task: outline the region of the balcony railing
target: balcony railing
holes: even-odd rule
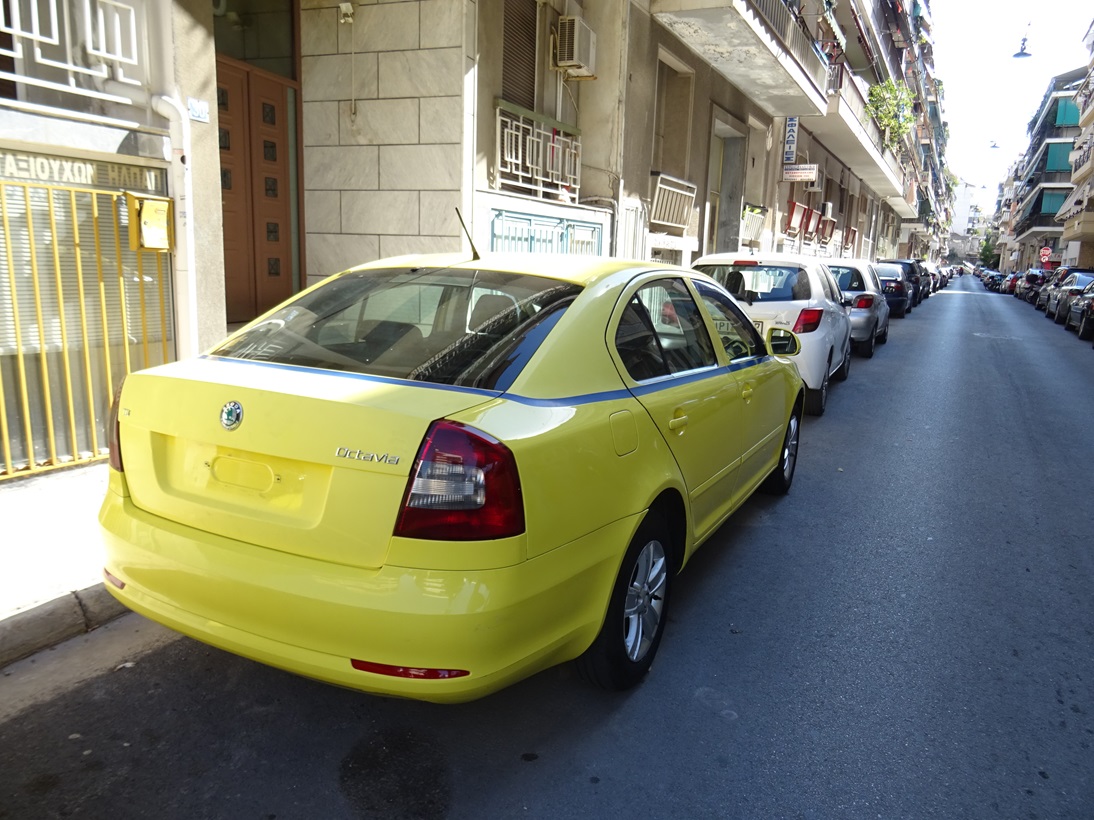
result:
[[[148,86],[148,69],[146,3],[140,0],[5,0],[0,6],[0,56],[7,59],[0,63],[0,79],[14,84],[18,91],[17,101],[25,105],[85,110],[107,103],[129,105],[133,102],[127,90]]]
[[[820,54],[816,42],[799,18],[792,14],[784,0],[746,0],[746,5],[754,9],[770,29],[782,42],[786,49],[802,69],[813,81],[817,89],[822,90],[826,87],[827,62]]]
[[[496,164],[500,187],[509,187],[540,198],[577,203],[579,194],[581,166],[581,145],[580,130],[574,126],[553,120],[496,98]]]

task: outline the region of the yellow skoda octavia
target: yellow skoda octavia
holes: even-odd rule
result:
[[[206,355],[131,374],[119,389],[112,412],[111,482],[99,516],[106,546],[105,585],[126,606],[191,637],[276,667],[366,692],[444,702],[478,698],[554,664],[574,659],[589,681],[615,690],[633,686],[647,674],[664,631],[674,577],[696,549],[757,489],[787,493],[796,465],[804,388],[793,359],[800,342],[785,330],[763,339],[728,293],[701,272],[647,262],[556,256],[476,258],[431,255],[379,261],[335,275],[244,327]]]

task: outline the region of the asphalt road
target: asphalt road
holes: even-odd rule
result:
[[[967,275],[891,326],[890,341],[870,360],[855,358],[848,383],[834,385],[825,417],[805,419],[797,478],[789,497],[752,499],[696,557],[679,580],[665,642],[648,681],[624,696],[594,691],[564,665],[474,704],[443,706],[379,699],[314,683],[182,639],[134,615],[8,669],[0,681],[0,818],[469,818],[1088,818],[1094,815],[1094,542],[1089,494],[1094,350],[1017,299],[988,292]]]

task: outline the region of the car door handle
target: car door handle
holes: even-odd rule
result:
[[[671,419],[669,421],[668,425],[670,430],[679,430],[686,426],[688,422],[688,415],[681,415],[679,416],[675,416]]]
[[[742,388],[741,395],[743,400],[747,402],[750,401],[753,394],[753,388],[751,384],[747,384]]]

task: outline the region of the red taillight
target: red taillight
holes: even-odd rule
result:
[[[525,528],[522,495],[517,467],[511,451],[497,440],[480,431],[450,421],[438,421],[433,423],[424,440],[411,472],[394,534],[401,537],[459,541],[498,539],[521,534]]]
[[[823,317],[823,310],[819,309],[803,309],[800,313],[796,323],[793,329],[793,333],[806,333],[816,330],[819,326]]]
[[[857,309],[866,309],[872,307],[874,300],[874,296],[871,294],[861,294],[856,297],[852,305],[852,308]]]
[[[443,669],[397,666],[355,659],[351,659],[351,664],[354,669],[371,673],[395,677],[418,679],[437,680],[463,677],[470,674],[469,670],[453,669]]]
[[[109,465],[118,472],[124,472],[120,442],[119,417],[119,409],[120,399],[125,377],[123,376],[115,390],[108,417],[107,428],[109,455]]]

